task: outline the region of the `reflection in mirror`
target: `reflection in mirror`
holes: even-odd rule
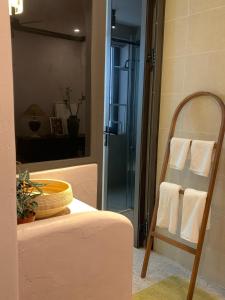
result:
[[[10,7],[12,35],[13,63],[14,84],[15,118],[16,145],[17,151],[17,161],[24,163],[66,159],[89,155],[90,133],[90,121],[91,53],[91,0],[69,0],[65,1],[59,0],[20,0],[20,8]]]

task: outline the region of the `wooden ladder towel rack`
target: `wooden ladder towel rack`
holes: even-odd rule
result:
[[[196,248],[187,245],[181,242],[172,239],[166,236],[156,232],[156,227],[157,215],[159,203],[159,188],[157,193],[156,198],[151,224],[147,241],[145,256],[142,269],[141,277],[144,278],[146,275],[149,259],[151,251],[153,244],[154,238],[161,240],[171,245],[181,249],[195,256],[192,271],[189,288],[188,291],[187,300],[192,300],[194,292],[198,271],[201,256],[205,235],[211,204],[212,198],[218,167],[221,151],[223,142],[225,127],[225,106],[222,100],[217,96],[209,92],[197,92],[185,98],[180,104],[177,108],[175,112],[172,120],[171,127],[169,133],[166,151],[162,168],[160,180],[160,185],[165,179],[169,161],[170,151],[170,142],[174,134],[176,127],[178,117],[184,106],[189,102],[202,96],[207,96],[212,98],[219,105],[221,113],[221,123],[218,138],[215,149],[215,154],[214,159],[212,163],[207,195],[206,203],[199,235],[198,243]]]

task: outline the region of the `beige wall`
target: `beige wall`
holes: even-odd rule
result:
[[[10,34],[8,10],[8,4],[7,0],[1,0],[0,3],[0,81],[0,201],[1,205],[0,214],[0,285],[0,298],[6,300],[17,300],[17,252],[16,229],[16,204],[15,181],[15,159],[14,136],[14,132],[12,82],[12,72],[11,53]]]
[[[166,11],[163,68],[161,99],[161,106],[158,163],[158,170],[161,170],[162,160],[165,149],[165,143],[172,115],[176,106],[188,94],[201,90],[214,92],[225,100],[225,1],[221,0],[167,0]],[[212,212],[211,229],[207,234],[201,264],[200,273],[209,280],[225,286],[225,230],[225,183],[225,145],[224,143],[219,171],[212,206]],[[215,107],[210,99],[203,98],[195,103],[187,106],[179,119],[177,135],[180,136],[210,140],[215,140],[220,120],[218,107]],[[168,176],[167,180],[180,183],[185,187],[189,186],[198,189],[203,190],[207,188],[208,180],[192,174],[187,170],[181,175],[179,172],[170,170]],[[158,251],[176,260],[189,268],[191,267],[192,257],[175,248],[166,246],[158,241],[157,246]]]
[[[99,211],[93,212],[77,213],[71,215],[54,218],[19,226],[18,231],[19,267],[20,273],[19,284],[20,300],[132,300],[132,277],[133,227],[129,220],[124,216],[111,212]]]

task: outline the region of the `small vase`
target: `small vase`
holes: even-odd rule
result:
[[[77,137],[78,135],[79,130],[79,126],[80,120],[76,117],[78,116],[75,116],[71,115],[67,120],[68,135],[71,137]]]
[[[35,221],[35,213],[30,213],[27,217],[23,218],[17,218],[17,224],[21,224],[30,223]]]

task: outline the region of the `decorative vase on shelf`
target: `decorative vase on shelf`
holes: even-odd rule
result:
[[[71,137],[76,137],[78,136],[79,128],[79,124],[80,122],[79,117],[78,119],[76,115],[70,115],[70,116],[67,120],[68,135]]]

